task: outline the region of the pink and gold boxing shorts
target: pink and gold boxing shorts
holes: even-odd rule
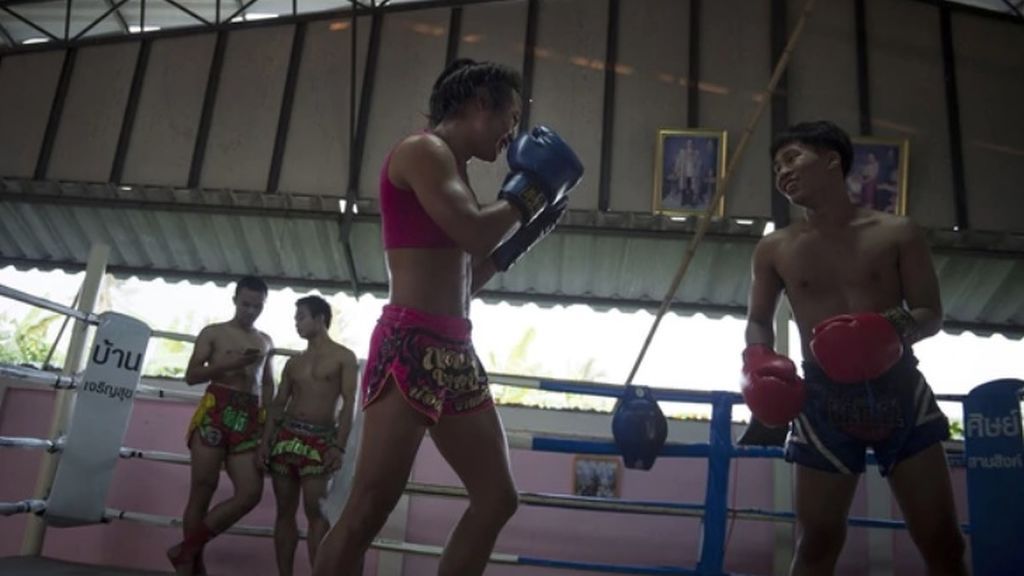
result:
[[[391,305],[386,305],[372,335],[369,355],[362,382],[363,404],[364,409],[375,401],[390,380],[394,382],[405,399],[418,411],[435,423],[443,416],[466,414],[493,407],[493,400],[489,389],[487,375],[476,354],[471,341],[471,323],[467,318],[429,314],[415,309]]]

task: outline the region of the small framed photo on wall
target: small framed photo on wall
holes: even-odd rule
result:
[[[574,472],[574,495],[607,498],[618,498],[620,494],[621,464],[621,458],[614,457],[576,456],[573,466]]]
[[[847,178],[847,189],[852,202],[859,206],[902,216],[906,214],[908,181],[909,143],[908,139],[892,140],[869,138],[852,138],[854,154],[850,172]]]
[[[725,172],[725,162],[727,133],[723,131],[701,130],[665,130],[659,130],[657,137],[656,164],[654,178],[653,212],[657,214],[674,215],[700,214],[707,209]],[[722,217],[724,206],[724,197],[714,209],[713,214]]]

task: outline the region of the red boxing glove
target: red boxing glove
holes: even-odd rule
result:
[[[816,360],[828,377],[839,383],[857,383],[877,378],[891,369],[903,355],[903,343],[894,325],[883,315],[875,313],[863,313],[838,316],[825,320],[813,329],[810,346]]]
[[[797,375],[795,364],[789,358],[775,353],[771,348],[763,344],[755,344],[747,347],[743,353],[743,376],[741,384],[742,394],[747,405],[756,419],[769,426],[784,426],[797,417],[803,406],[805,399],[804,381]]]

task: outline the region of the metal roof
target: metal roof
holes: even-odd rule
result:
[[[227,282],[243,274],[260,274],[273,285],[384,293],[388,281],[380,239],[379,219],[372,201],[359,201],[360,214],[341,215],[338,196],[322,196],[0,179],[0,263],[26,268],[82,269],[92,242],[111,245],[109,270],[116,275]],[[692,232],[694,223],[634,212],[573,211],[555,233],[509,273],[492,280],[485,298],[544,303],[583,303],[598,307],[653,308],[660,304]],[[55,48],[64,39],[122,38],[152,28],[189,30],[273,15],[284,16],[322,12],[331,17],[351,8],[349,0],[0,0],[0,51]],[[947,329],[1024,336],[1024,237],[1005,234],[932,230],[930,234],[946,307]],[[676,310],[739,315],[745,314],[750,256],[766,222],[726,219],[715,221],[674,301]],[[400,10],[472,4],[497,0],[381,0],[360,3],[377,9]],[[1016,19],[1024,0],[962,0],[962,10],[990,9]],[[26,39],[46,37],[51,42],[41,47],[24,46]]]
[[[132,35],[179,29],[208,27],[230,22],[234,23],[317,13],[350,11],[354,0],[73,0],[0,0],[0,47],[14,47],[28,44]],[[371,9],[404,10],[444,6],[457,6],[499,0],[358,0],[358,10]],[[1004,15],[1009,17],[1024,18],[1024,0],[950,0],[963,9]]]
[[[226,282],[248,273],[262,274],[272,285],[383,293],[388,283],[380,237],[379,219],[368,202],[351,223],[344,223],[336,197],[299,196],[259,193],[45,183],[2,179],[0,189],[0,263],[25,268],[83,269],[91,243],[102,242],[112,246],[108,270],[115,275]],[[484,298],[556,304],[581,303],[597,307],[656,308],[662,299],[691,236],[693,224],[645,214],[572,212],[556,232],[508,273],[494,279]],[[1024,336],[1024,236],[932,231],[931,239],[946,310],[947,330]],[[754,246],[763,233],[764,222],[719,220],[704,239],[674,301],[674,309],[717,315],[744,315],[750,279],[749,264]],[[355,273],[353,279],[341,242],[343,226],[350,226]]]

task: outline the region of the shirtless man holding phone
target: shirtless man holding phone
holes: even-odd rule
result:
[[[253,327],[262,312],[268,290],[266,284],[257,277],[244,277],[238,281],[233,299],[235,314],[230,321],[206,326],[198,336],[185,375],[188,385],[209,383],[189,426],[187,440],[191,458],[191,478],[188,502],[183,517],[183,541],[168,550],[167,555],[178,575],[206,574],[201,552],[208,541],[234,524],[259,503],[263,489],[263,477],[256,455],[262,438],[266,407],[273,398],[274,390],[271,358],[272,342],[269,336]],[[232,496],[210,508],[211,501],[219,482],[221,467],[225,468],[235,490]]]

